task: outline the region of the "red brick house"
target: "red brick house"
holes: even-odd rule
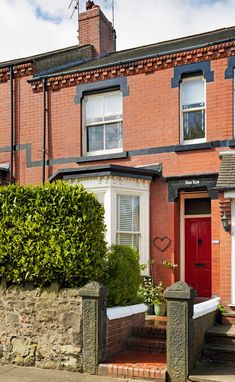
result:
[[[65,179],[71,182],[80,182],[94,192],[106,208],[107,242],[131,244],[140,251],[141,263],[153,258],[155,262],[151,270],[155,281],[163,280],[166,286],[179,279],[185,280],[196,288],[200,297],[221,296],[223,302],[235,307],[235,174],[234,103],[235,27],[228,28],[118,52],[115,51],[115,31],[98,6],[87,6],[88,10],[79,16],[80,45],[30,57],[0,63],[0,171],[2,185],[13,181],[23,184],[38,184],[48,180]],[[161,263],[166,259],[179,265],[175,270],[166,269]]]

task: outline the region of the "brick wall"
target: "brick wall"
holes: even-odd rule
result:
[[[114,51],[113,30],[111,21],[110,23],[100,9],[99,6],[95,6],[95,7],[79,15],[79,41],[80,45],[89,44],[93,45],[94,49],[94,55],[101,55],[106,53],[110,53]]]
[[[123,98],[123,134],[124,150],[131,150],[180,144],[179,131],[179,88],[171,88],[171,79],[173,75],[173,69],[166,69],[148,74],[142,74],[128,77],[128,83],[130,92],[129,96]],[[80,105],[74,105],[75,87],[70,87],[48,93],[47,159],[53,159],[68,158],[68,163],[58,164],[48,167],[46,176],[50,175],[60,168],[77,167],[71,158],[82,156],[82,139],[81,112]],[[19,145],[31,144],[32,161],[37,161],[33,168],[25,168],[26,154],[23,148],[15,154],[16,165],[16,180],[22,183],[41,183],[41,175],[42,143],[43,105],[42,93],[33,93],[31,86],[27,81],[30,77],[22,77],[15,80],[15,125],[16,133],[15,143]],[[217,140],[232,139],[232,80],[224,80],[223,77],[226,66],[226,59],[211,61],[215,76],[215,81],[207,84],[207,140]],[[222,149],[202,150],[133,156],[126,159],[115,161],[114,163],[133,166],[159,163],[163,163],[163,176],[168,176],[209,172],[219,172],[220,162],[218,153]],[[9,81],[0,84],[1,111],[0,116],[1,134],[0,147],[10,146],[10,105],[9,88]],[[0,162],[8,162],[10,156],[9,152],[0,152]],[[110,164],[110,160],[101,162]]]
[[[106,359],[109,359],[113,355],[125,349],[125,344],[127,340],[132,334],[132,330],[133,326],[137,326],[143,324],[145,320],[145,313],[137,313],[139,314],[134,314],[130,316],[125,317],[111,320],[107,318],[107,346]]]
[[[189,174],[218,173],[220,166],[219,152],[225,148],[208,149],[130,156],[126,159],[109,160],[98,162],[90,162],[82,166],[112,163],[130,166],[137,166],[151,164],[162,163],[163,177],[154,181],[151,186],[151,218],[150,235],[151,255],[155,262],[153,266],[153,275],[156,282],[162,280],[165,285],[169,285],[179,278],[179,267],[174,271],[167,270],[160,265],[161,261],[166,258],[180,265],[180,244],[179,203],[169,203],[167,184],[164,177]],[[128,75],[129,96],[123,98],[123,134],[124,150],[129,150],[176,145],[180,144],[179,109],[179,88],[171,88],[171,79],[173,75],[173,67],[146,74]],[[33,93],[31,85],[26,81],[31,77],[22,77],[15,80],[15,143],[22,148],[15,153],[15,179],[22,184],[37,184],[42,182],[42,136],[43,114],[43,93]],[[46,178],[62,168],[78,168],[75,158],[82,155],[82,124],[81,107],[74,104],[75,86],[71,86],[57,91],[48,91],[47,159],[66,159],[66,163],[57,163],[46,167]],[[227,66],[227,58],[211,60],[211,68],[214,72],[214,81],[206,84],[207,93],[206,98],[207,140],[222,140],[233,139],[233,127],[232,118],[233,102],[232,79],[224,80],[224,72]],[[230,234],[225,232],[221,226],[219,212],[218,201],[212,200],[212,240],[220,240],[220,244],[212,244],[212,294],[220,293],[223,301],[229,304],[230,294]],[[8,80],[0,84],[0,163],[9,162],[10,158],[9,148],[10,140],[10,84]],[[154,245],[154,237],[170,237],[171,245],[163,255]],[[29,166],[26,149],[22,147],[26,144],[30,145],[31,159],[33,163]],[[100,12],[96,9],[89,12]]]

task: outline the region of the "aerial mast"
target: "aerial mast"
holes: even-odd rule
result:
[[[79,16],[80,1],[78,0],[71,0],[69,5],[68,8],[69,10],[72,6],[73,10],[72,13],[70,17],[70,21],[71,20],[76,10],[77,10]]]

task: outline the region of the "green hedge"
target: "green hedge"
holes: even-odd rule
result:
[[[139,254],[132,248],[128,246],[120,245],[113,245],[110,252],[108,253],[106,263],[106,271],[104,280],[104,284],[109,288],[108,305],[111,306],[115,306],[119,305],[122,306],[134,304],[141,302],[138,296],[138,291],[141,283],[141,279],[139,261]]]
[[[12,185],[0,188],[0,277],[4,277],[7,282],[18,284],[31,282],[35,285],[43,286],[57,280],[62,284],[68,286],[80,286],[91,280],[98,279],[102,276],[104,255],[106,254],[106,246],[104,235],[103,208],[92,194],[86,192],[81,185],[71,186],[67,183],[61,181],[43,186],[24,186]]]

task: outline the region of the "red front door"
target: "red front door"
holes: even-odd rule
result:
[[[197,290],[197,297],[211,297],[211,220],[208,216],[204,218],[185,218],[185,281]]]

